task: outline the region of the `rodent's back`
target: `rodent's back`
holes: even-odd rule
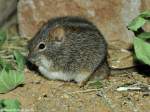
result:
[[[65,38],[64,42],[61,46],[61,51],[56,55],[60,58],[58,59],[55,58],[53,59],[56,66],[58,66],[58,65],[65,71],[72,71],[74,72],[87,71],[92,73],[98,66],[103,64],[106,60],[107,50],[107,46],[104,38],[100,31],[97,29],[95,25],[94,25],[90,22],[82,18],[74,17],[65,17],[61,18],[57,18],[49,22],[48,27],[51,29],[56,26],[64,29],[65,33]]]
[[[89,77],[94,76],[94,74],[96,74],[95,76],[99,76],[99,74],[101,78],[105,78],[109,73],[109,67],[107,63],[106,56],[107,58],[107,45],[105,40],[103,36],[99,30],[98,31],[97,27],[87,20],[83,18],[75,17],[59,17],[51,20],[43,26],[35,36],[29,41],[28,46],[29,51],[28,58],[29,61],[37,66],[38,66],[39,71],[46,77],[50,79],[56,79],[68,81],[74,80],[82,85],[87,81]]]

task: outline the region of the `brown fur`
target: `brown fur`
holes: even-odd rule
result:
[[[84,85],[89,79],[90,77],[97,76],[101,79],[106,78],[109,74],[110,71],[107,62],[107,45],[105,40],[103,36],[99,30],[98,31],[97,27],[87,20],[83,18],[75,17],[58,17],[60,18],[55,18],[51,20],[41,28],[34,38],[29,41],[29,45],[28,46],[29,50],[29,54],[28,59],[37,66],[39,67],[41,66],[46,68],[45,69],[43,73],[45,73],[47,69],[47,74],[50,79],[66,80],[70,81],[73,80],[77,81],[80,85]],[[43,56],[45,56],[49,63],[52,62],[51,66],[47,66],[50,68],[43,66],[41,58]],[[51,76],[51,72],[56,72],[56,76],[58,72],[60,73],[60,77]],[[77,79],[75,75],[79,75]],[[51,71],[50,67],[54,69]],[[80,82],[80,76],[82,80]]]

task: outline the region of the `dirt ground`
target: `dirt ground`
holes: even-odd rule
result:
[[[25,71],[25,81],[24,85],[16,88],[8,93],[4,94],[0,94],[0,99],[11,98],[16,98],[21,102],[22,112],[150,112],[150,91],[117,91],[117,88],[122,86],[129,85],[140,85],[147,88],[150,84],[150,80],[149,75],[143,75],[136,72],[132,72],[124,74],[120,73],[110,77],[102,81],[96,85],[92,85],[88,84],[83,88],[81,88],[76,84],[72,82],[68,82],[48,80],[41,76],[37,73],[26,68]],[[132,61],[133,61],[131,53],[123,49],[126,44],[118,40],[113,42],[109,43],[109,62],[110,66],[115,67],[127,67],[133,65]],[[16,33],[16,30],[11,31]],[[22,44],[20,41],[19,39],[19,43]]]
[[[101,84],[99,88],[94,87],[96,86],[87,85],[83,88],[78,87],[78,85],[72,82],[54,81],[45,79],[34,71],[31,71],[26,68],[25,71],[25,78],[26,76],[25,84],[19,87],[8,93],[4,94],[0,94],[0,99],[5,98],[17,98],[21,103],[23,112],[149,112],[150,110],[150,92],[148,91],[122,91],[120,92],[116,90],[119,86],[134,84],[147,86],[150,84],[150,80],[148,76],[144,76],[138,73],[134,72],[133,73],[119,74],[114,76],[110,76],[108,79],[101,81]],[[109,48],[109,56],[110,54],[109,62],[111,66],[116,67],[124,67],[132,65],[131,61],[132,59],[130,53],[125,50],[121,49],[117,49],[123,44],[117,42],[112,44],[113,47]]]

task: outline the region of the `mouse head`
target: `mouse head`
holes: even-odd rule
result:
[[[38,66],[42,65],[46,65],[45,63],[49,63],[49,60],[50,62],[52,58],[57,56],[57,54],[60,50],[65,38],[65,32],[63,28],[56,26],[58,27],[48,28],[48,26],[44,26],[29,42],[28,45],[29,55],[28,53],[28,58],[30,62],[37,65]],[[44,64],[43,62],[44,61]]]

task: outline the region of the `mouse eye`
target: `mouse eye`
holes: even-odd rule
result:
[[[41,50],[45,49],[45,43],[40,43],[38,47],[39,50]]]

